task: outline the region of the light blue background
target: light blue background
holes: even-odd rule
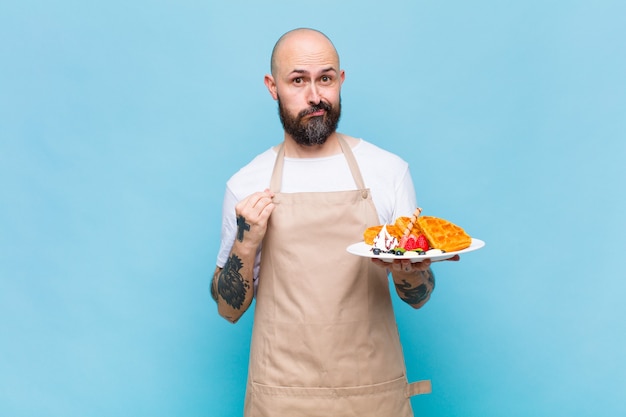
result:
[[[626,284],[623,270],[626,136],[626,3],[621,1],[348,1],[327,3],[280,1],[18,1],[0,3],[0,416],[192,416],[231,417],[241,414],[252,313],[233,326],[218,317],[207,290],[218,246],[221,203],[225,180],[250,158],[282,139],[276,108],[262,83],[274,41],[284,32],[299,25],[320,28],[335,41],[346,73],[340,131],[365,138],[401,155],[411,164],[419,201],[427,214],[448,218],[487,242],[487,248],[436,268],[438,286],[429,304],[418,312],[397,303],[397,313],[410,379],[432,379],[433,394],[413,398],[416,414],[427,416],[626,416]]]

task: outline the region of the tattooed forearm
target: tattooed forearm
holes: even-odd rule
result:
[[[235,255],[231,255],[217,278],[217,292],[224,300],[229,305],[236,309],[240,309],[244,302],[247,292],[250,288],[250,286],[244,279],[240,272],[243,265],[241,259]]]
[[[429,285],[422,283],[416,286],[404,279],[402,279],[401,283],[395,282],[396,289],[402,300],[413,306],[418,305],[428,298],[435,286],[434,275],[431,270],[421,272],[422,276],[426,276],[427,281]]]
[[[210,292],[211,296],[216,302],[218,301],[218,297],[216,289],[216,285],[217,283],[216,279],[218,275],[216,273],[213,278],[210,285]]]

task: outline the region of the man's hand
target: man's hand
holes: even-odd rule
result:
[[[235,208],[238,230],[236,236],[236,241],[249,244],[256,248],[261,242],[266,232],[268,220],[274,208],[273,198],[274,194],[267,189],[262,192],[255,193],[247,197],[238,203]]]
[[[401,299],[413,307],[417,309],[423,306],[429,299],[435,285],[434,275],[430,267],[432,262],[429,258],[419,262],[412,263],[409,259],[397,259],[390,263],[375,258],[371,261],[378,266],[383,267],[390,271],[392,275],[396,290]],[[460,255],[455,256],[445,260],[450,261],[456,261],[460,260]]]

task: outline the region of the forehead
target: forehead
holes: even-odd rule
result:
[[[312,71],[331,68],[338,71],[339,69],[339,59],[335,49],[331,42],[321,34],[304,32],[306,33],[295,33],[284,39],[278,46],[275,57],[276,70],[281,74],[291,73],[293,71]]]

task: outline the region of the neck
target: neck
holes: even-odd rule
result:
[[[315,158],[331,156],[337,154],[342,153],[341,147],[339,143],[339,134],[335,132],[328,137],[328,138],[323,144],[308,146],[299,144],[289,135],[285,133],[285,156],[295,158]]]

